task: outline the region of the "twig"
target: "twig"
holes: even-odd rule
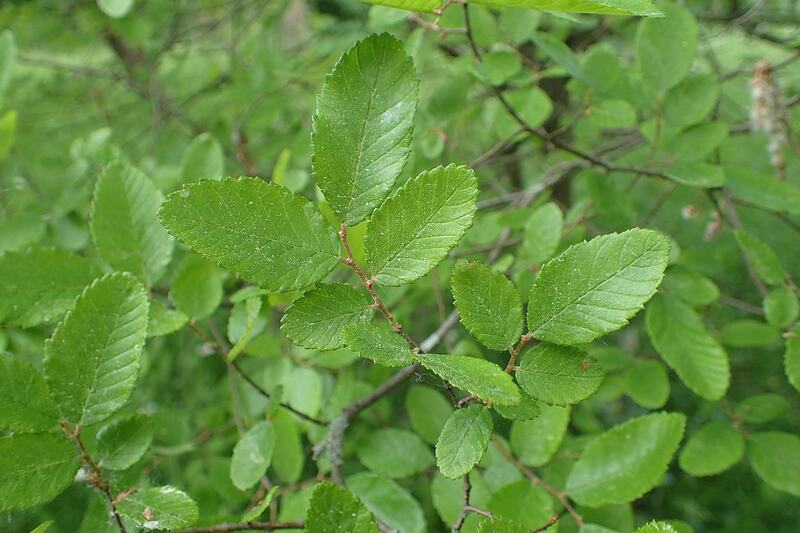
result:
[[[523,347],[529,342],[533,339],[533,334],[529,332],[521,336],[516,346],[515,346],[509,350],[510,357],[506,367],[504,371],[510,373],[514,371],[515,367],[515,363],[518,356]]]
[[[227,363],[227,352],[221,344],[207,335],[199,328],[194,320],[190,320],[188,323],[189,328],[202,340],[211,346],[223,361]],[[237,372],[239,376],[260,394],[270,400],[272,395],[256,382],[242,369],[237,361],[230,362],[230,367]],[[304,413],[287,404],[280,401],[280,405],[304,420],[320,425],[326,426],[327,422],[318,419]]]
[[[177,531],[176,533],[224,533],[242,531],[251,531],[255,530],[266,531],[270,531],[290,529],[302,529],[305,525],[303,520],[301,520],[279,523],[275,522],[255,522],[237,523],[221,524],[213,526],[201,527],[186,529]]]
[[[339,233],[340,238],[346,251],[347,257],[342,259],[343,263],[353,269],[360,279],[372,298],[374,303],[374,307],[380,311],[389,323],[394,331],[403,337],[415,353],[420,351],[420,347],[413,338],[405,332],[404,328],[396,319],[384,303],[374,286],[375,282],[375,278],[368,278],[365,273],[355,261],[347,236],[347,225],[342,223]]]
[[[77,426],[74,430],[70,428],[68,424],[62,421],[61,426],[66,435],[72,439],[76,444],[79,450],[81,459],[86,466],[90,469],[90,482],[94,486],[104,495],[110,508],[112,515],[120,533],[128,533],[117,508],[117,500],[112,494],[108,482],[104,479],[100,467],[93,460],[85,447],[81,437],[81,427]]]
[[[463,475],[463,503],[460,515],[454,524],[451,532],[456,533],[460,532],[467,517],[468,513],[468,508],[470,505],[471,483],[469,478],[469,474]]]
[[[549,520],[543,525],[533,529],[530,533],[538,533],[546,530],[553,526],[562,517],[561,513],[558,513],[552,516],[551,516]]]
[[[493,437],[492,442],[496,449],[510,462],[515,466],[534,484],[540,486],[557,499],[563,505],[565,509],[573,518],[579,527],[584,526],[584,519],[575,509],[570,502],[566,493],[558,490],[538,476],[538,475],[525,465]]]

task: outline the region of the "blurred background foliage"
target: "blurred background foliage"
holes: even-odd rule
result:
[[[422,82],[413,152],[400,181],[444,162],[468,163],[477,169],[482,191],[479,217],[455,255],[478,257],[500,239],[519,244],[533,207],[513,208],[519,192],[537,187],[575,157],[526,134],[503,110],[490,86],[502,86],[527,120],[617,162],[658,168],[674,157],[687,161],[712,160],[721,167],[777,175],[767,134],[750,128],[754,66],[765,58],[775,67],[771,79],[784,98],[789,139],[783,152],[785,181],[800,186],[800,161],[795,127],[800,126],[800,37],[800,7],[795,0],[689,0],[682,2],[700,22],[699,44],[690,76],[714,95],[707,106],[691,95],[670,108],[643,85],[635,44],[640,18],[550,14],[531,10],[471,8],[472,29],[485,60],[478,66],[465,38],[462,6],[451,6],[441,18],[345,0],[137,0],[123,17],[112,18],[93,1],[9,0],[0,3],[0,68],[0,91],[0,252],[47,245],[97,259],[87,222],[94,182],[105,163],[119,157],[143,169],[164,193],[200,177],[258,174],[318,200],[310,173],[310,130],[316,95],[337,58],[359,38],[386,30],[403,38]],[[266,402],[244,383],[232,379],[206,343],[185,329],[148,341],[145,368],[127,412],[151,415],[155,434],[154,447],[135,467],[117,474],[119,485],[134,485],[140,477],[182,487],[199,502],[202,523],[217,523],[239,515],[252,496],[234,488],[229,478],[230,451],[237,438],[235,420],[254,420]],[[701,308],[712,331],[741,318],[761,318],[761,295],[749,276],[733,234],[716,216],[716,208],[704,190],[641,176],[573,166],[546,194],[566,211],[567,224],[561,248],[593,235],[638,226],[658,228],[672,238],[687,278],[713,280],[713,303]],[[713,478],[692,478],[673,465],[662,485],[633,504],[579,510],[596,521],[624,532],[650,518],[680,519],[701,531],[796,531],[800,516],[797,499],[764,485],[744,462]],[[368,365],[346,350],[316,353],[292,346],[278,331],[279,318],[291,297],[270,295],[242,365],[269,389],[283,385],[288,403],[302,411],[329,420],[348,402],[387,378],[391,370]],[[657,358],[640,319],[594,348],[610,371],[599,394],[572,410],[567,437],[540,473],[558,487],[587,436],[645,411],[626,384],[626,371],[634,362]],[[724,420],[736,402],[758,393],[782,394],[781,414],[769,420],[770,428],[799,433],[800,403],[782,373],[783,343],[771,333],[755,347],[734,340],[729,343],[734,385],[723,403],[703,401],[672,377],[668,409],[689,414],[689,433],[710,420]],[[318,468],[309,454],[322,429],[285,417],[286,441],[272,462],[281,497],[272,512],[281,520],[301,518]],[[152,289],[154,298],[168,305],[171,283],[180,276],[202,300],[198,314],[213,331],[225,332],[234,305],[227,296],[240,287],[237,280],[179,248],[168,274]],[[0,515],[0,530],[28,531],[46,519],[55,521],[50,531],[96,531],[104,508],[88,487],[76,483],[53,502],[33,510]],[[452,310],[447,283],[451,261],[417,284],[385,292],[400,319],[422,339]],[[380,401],[350,430],[346,464],[354,471],[360,432],[392,423],[419,431],[433,404],[418,390],[440,387],[433,379],[420,377],[416,384]],[[745,197],[735,206],[742,226],[773,247],[791,278],[800,279],[798,216],[751,206]],[[399,481],[419,502],[430,531],[443,530],[460,504],[460,488],[430,471]],[[26,329],[6,325],[0,331],[0,348],[39,364],[48,326]],[[499,257],[524,295],[534,278],[525,247]],[[495,488],[515,477],[495,453],[484,458],[486,486]],[[571,47],[577,64],[546,53],[533,40],[542,33]],[[450,353],[479,353],[482,349],[458,328],[444,339]],[[684,121],[691,104],[700,105],[699,120]],[[563,532],[576,530],[567,516],[557,525]],[[517,454],[536,453],[513,439]],[[352,228],[357,253],[359,228]]]

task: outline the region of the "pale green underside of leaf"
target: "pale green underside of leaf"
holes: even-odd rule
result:
[[[374,518],[364,505],[351,493],[347,489],[328,482],[322,482],[315,488],[310,500],[306,522],[306,530],[318,533],[341,533],[345,531],[355,533],[376,533],[380,532]]]
[[[116,420],[100,429],[97,434],[97,447],[98,451],[97,458],[102,467],[111,470],[124,470],[133,465],[143,457],[152,443],[153,437],[153,426],[151,421],[148,417],[141,415],[135,415],[122,419]]]
[[[196,522],[199,516],[199,511],[195,502],[185,493],[173,487],[167,486],[139,490],[120,501],[117,507],[121,515],[132,520],[137,526],[142,527],[146,530],[171,530],[185,528]]]
[[[523,315],[521,298],[513,283],[502,274],[476,262],[459,261],[456,266],[452,275],[451,282],[455,305],[459,312],[460,318],[466,329],[485,346],[494,350],[506,350],[513,346],[522,334],[523,326]]]
[[[101,277],[85,290],[46,343],[44,367],[46,381],[63,418],[75,424],[87,425],[102,421],[124,405],[133,390],[138,375],[142,350],[146,335],[148,304],[143,286],[131,274],[117,273]]]
[[[359,460],[371,471],[393,478],[404,478],[426,470],[434,464],[434,457],[429,448],[416,433],[404,429],[394,428],[385,428],[371,432],[359,441],[356,449]]]
[[[586,343],[623,327],[654,294],[663,277],[669,258],[669,240],[657,232],[637,228],[618,234],[609,234],[572,246],[559,256],[545,264],[531,289],[528,310],[528,328],[535,338],[551,343],[565,345]]]
[[[521,399],[520,391],[513,381],[510,375],[505,372],[497,365],[484,359],[457,355],[419,354],[414,357],[426,368],[458,388],[473,394],[484,401],[490,401],[499,405],[517,405]]]
[[[493,431],[493,424],[491,413],[483,405],[473,405],[455,410],[444,426],[436,445],[436,462],[441,474],[450,479],[456,479],[468,473],[480,460],[486,450]]]
[[[525,352],[516,372],[516,378],[522,390],[534,399],[547,403],[561,406],[578,403],[595,393],[603,381],[604,373],[599,363],[577,348],[542,343]]]
[[[8,431],[17,433],[47,431],[57,429],[58,411],[52,400],[42,377],[34,367],[23,360],[0,355],[0,431]]]
[[[312,136],[313,150],[312,165],[317,184],[336,215],[344,224],[354,225],[367,218],[388,194],[407,160],[410,150],[419,85],[411,58],[407,56],[402,42],[388,33],[371,36],[359,42],[342,57],[326,80],[317,103]]]
[[[152,286],[163,274],[171,258],[174,241],[158,220],[157,212],[163,200],[162,194],[142,172],[120,161],[115,161],[106,166],[96,182],[91,220],[91,230],[98,253],[114,269],[132,273],[148,286]]]
[[[321,284],[294,302],[287,310],[281,321],[281,331],[297,345],[311,349],[328,350],[346,345],[340,332],[345,326],[356,323],[366,324],[373,316],[372,300],[365,290],[360,290],[342,283]]]
[[[426,523],[422,509],[417,501],[403,488],[394,481],[370,472],[362,472],[351,476],[346,479],[346,485],[365,505],[375,516],[379,520],[392,528],[405,533],[423,533],[426,529]]]
[[[578,503],[593,507],[607,504],[624,503],[635,500],[656,486],[660,481],[683,435],[686,416],[676,413],[658,413],[638,417],[611,429],[597,437],[588,444],[572,470],[567,481],[566,490],[570,497]]]
[[[541,414],[541,410],[536,400],[523,393],[519,404],[510,406],[496,405],[493,406],[496,412],[506,419],[513,420],[533,420]]]
[[[676,298],[668,295],[659,295],[649,304],[646,315],[646,327],[652,343],[664,360],[687,386],[700,396],[709,400],[717,400],[723,397],[729,385],[730,375],[728,356],[724,349],[708,332],[700,317],[693,309]]]
[[[234,486],[241,490],[246,490],[253,486],[264,476],[271,461],[274,448],[275,437],[272,425],[267,422],[259,422],[242,435],[234,448],[230,468],[230,476]]]
[[[250,522],[254,521],[262,515],[265,510],[269,507],[279,487],[277,485],[273,485],[271,489],[252,507],[245,512],[242,517],[242,522]]]
[[[690,437],[681,452],[678,461],[680,468],[689,474],[697,477],[713,475],[723,472],[743,459],[745,448],[745,441],[741,434],[730,422],[722,421],[713,421],[706,424],[693,434]]]
[[[67,251],[48,248],[41,248],[17,252],[13,251],[6,252],[0,258],[0,321],[27,328],[56,319],[63,315],[83,289],[100,274],[100,270],[88,260]]]
[[[305,288],[318,282],[337,264],[339,247],[335,232],[319,211],[307,200],[278,185],[255,178],[227,178],[222,180],[206,180],[191,184],[168,196],[160,212],[162,222],[179,240],[203,256],[234,272],[246,280],[275,292],[286,292]]]
[[[475,211],[478,191],[477,180],[472,170],[462,166],[449,165],[424,172],[408,182],[380,206],[370,220],[365,238],[366,256],[369,267],[378,284],[392,286],[409,283],[423,276],[436,266],[459,241],[471,224]]]
[[[62,433],[40,433],[36,434],[18,434],[0,438],[0,511],[4,511],[29,507],[50,501],[67,487],[72,481],[79,465],[77,452],[73,444],[69,442]]]
[[[795,496],[800,497],[800,478],[797,474],[800,470],[800,437],[788,433],[773,431],[774,432],[755,433],[750,436],[748,442],[748,452],[753,469],[764,482],[777,489]]]
[[[393,367],[406,366],[413,363],[412,355],[408,345],[399,335],[387,328],[372,324],[361,322],[345,325],[341,332],[341,336],[348,347],[357,352],[363,357],[373,360],[377,364]]]

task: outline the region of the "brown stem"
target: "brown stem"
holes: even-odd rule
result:
[[[353,269],[360,279],[372,298],[376,309],[380,311],[389,323],[394,331],[403,337],[412,349],[417,353],[421,351],[420,347],[413,338],[405,332],[404,328],[396,319],[384,303],[374,286],[375,282],[374,278],[368,278],[366,274],[356,262],[353,255],[347,236],[347,225],[342,223],[339,233],[340,238],[346,251],[347,257],[342,259],[343,263]]]
[[[112,515],[120,533],[127,533],[125,526],[117,510],[117,500],[111,492],[108,482],[103,478],[101,469],[93,460],[87,450],[81,438],[81,427],[78,425],[73,431],[65,421],[61,421],[61,426],[66,435],[74,441],[78,448],[82,462],[89,468],[90,481],[105,497],[110,508]]]
[[[529,332],[521,337],[516,346],[509,350],[510,357],[506,367],[505,371],[509,373],[513,372],[515,368],[516,359],[524,346],[533,339],[533,335]]]
[[[469,474],[463,475],[463,503],[461,512],[459,517],[453,526],[452,531],[454,533],[460,532],[468,515],[468,508],[470,505],[471,483],[469,478]]]
[[[279,523],[275,522],[255,522],[239,523],[219,524],[214,526],[200,527],[181,530],[175,533],[223,533],[241,531],[251,531],[255,530],[266,531],[270,531],[290,529],[302,529],[305,525],[303,520],[301,520]]]
[[[552,516],[551,516],[549,520],[544,524],[530,531],[530,533],[537,533],[546,530],[554,525],[561,517],[561,513],[558,513]]]

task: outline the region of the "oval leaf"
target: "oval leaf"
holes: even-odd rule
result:
[[[505,372],[497,365],[486,360],[468,356],[429,354],[417,354],[416,358],[423,366],[457,388],[468,391],[484,401],[488,401],[501,405],[517,405],[521,399],[520,391],[514,383],[510,375]]]
[[[599,363],[577,348],[541,343],[526,352],[516,372],[516,378],[522,390],[535,399],[546,403],[563,406],[578,403],[596,392],[603,380],[604,372]]]
[[[493,431],[493,424],[491,414],[483,405],[472,405],[455,411],[448,419],[443,429],[436,445],[436,463],[443,476],[456,479],[465,475],[478,463],[486,450]]]

